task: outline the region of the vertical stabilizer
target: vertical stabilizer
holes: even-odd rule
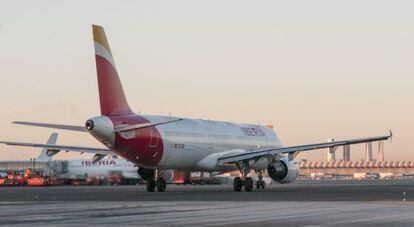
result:
[[[111,51],[110,47],[105,34],[103,27],[95,25],[92,25],[93,29],[93,34],[95,50],[95,55],[97,72],[99,93],[101,113],[103,115],[118,115],[133,114],[128,104],[117,72]]]
[[[52,160],[52,156],[49,156],[47,153],[48,149],[47,148],[43,148],[41,153],[37,158],[36,160],[39,161],[50,161]],[[52,133],[49,138],[47,142],[47,144],[51,145],[55,145],[57,140],[58,134],[59,133]]]

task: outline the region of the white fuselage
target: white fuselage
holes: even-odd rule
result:
[[[267,127],[251,124],[240,124],[225,122],[205,120],[191,119],[184,118],[183,120],[172,124],[168,124],[156,126],[161,135],[164,146],[164,154],[157,168],[168,169],[187,170],[194,171],[205,170],[197,165],[200,161],[212,154],[234,150],[242,150],[239,152],[244,152],[273,147],[282,147],[282,143],[274,131]],[[169,117],[157,116],[144,116],[152,122],[163,121],[170,119]]]

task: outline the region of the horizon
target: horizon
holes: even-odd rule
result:
[[[3,81],[0,86],[1,105],[5,108],[0,113],[0,140],[44,143],[52,132],[59,132],[58,144],[103,147],[88,133],[70,132],[10,124],[16,120],[81,125],[90,117],[100,115],[91,25],[98,24],[105,28],[128,102],[133,110],[142,114],[166,115],[272,125],[285,146],[322,142],[330,138],[337,140],[384,135],[391,129],[395,135],[392,143],[385,142],[385,160],[414,160],[410,134],[414,127],[409,121],[414,113],[413,87],[414,16],[410,10],[414,3],[396,4],[390,1],[378,2],[352,2],[334,3],[325,1],[303,2],[301,9],[293,3],[265,1],[266,7],[250,4],[246,1],[237,1],[195,3],[190,1],[170,2],[92,2],[73,4],[42,1],[41,4],[29,2],[24,8],[13,2],[0,9],[0,59],[4,66],[0,70]],[[22,160],[39,155],[40,149],[0,145],[0,160]],[[296,159],[323,160],[324,149],[318,152],[305,152]],[[351,149],[351,161],[363,158],[363,145],[353,145]],[[91,156],[60,152],[56,159],[82,158]],[[377,144],[373,143],[373,154],[376,159]],[[336,155],[341,158],[342,148],[338,148]]]

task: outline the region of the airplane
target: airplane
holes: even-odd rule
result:
[[[113,173],[119,173],[122,177],[122,178],[131,182],[138,182],[139,179],[138,168],[135,164],[127,160],[118,157],[114,155],[115,156],[110,156],[95,162],[89,159],[81,159],[67,160],[67,173],[65,173],[66,178],[75,179],[79,176],[82,176],[92,178],[96,177],[109,179]]]
[[[51,161],[51,159],[50,155],[54,155],[52,153],[52,151],[50,151],[46,148],[42,148],[42,150],[38,157],[36,158],[30,158],[30,162],[47,162]],[[0,177],[7,177],[7,171],[5,170],[9,170],[10,166],[9,164],[12,163],[27,163],[27,161],[25,159],[24,161],[18,160],[2,160],[1,159],[0,164],[3,168],[0,169],[2,169],[0,172]],[[56,142],[58,134],[56,133],[52,133],[49,137],[46,143],[49,145],[53,145],[57,143]]]
[[[294,159],[300,152],[376,141],[388,140],[393,137],[390,130],[389,135],[329,142],[284,147],[276,132],[269,128],[261,125],[163,116],[138,114],[132,111],[127,101],[115,64],[110,46],[103,27],[96,25],[92,25],[101,115],[93,117],[87,120],[84,126],[17,121],[12,123],[18,124],[83,132],[87,132],[107,148],[96,148],[86,147],[0,141],[9,145],[43,147],[53,150],[67,150],[94,153],[94,161],[99,160],[108,155],[116,154],[130,161],[139,166],[139,173],[146,182],[147,191],[152,193],[156,189],[161,192],[166,191],[166,182],[161,173],[165,170],[200,171],[209,172],[223,172],[237,169],[242,176],[234,178],[233,187],[234,191],[252,191],[254,187],[253,179],[249,174],[251,170],[255,171],[259,177],[256,183],[256,189],[264,189],[263,174],[265,170],[273,180],[279,183],[289,183],[295,180],[299,173],[299,165]]]
[[[67,166],[66,170],[63,174],[68,178],[75,178],[79,176],[92,177],[100,177],[109,178],[112,173],[120,173],[124,179],[135,181],[139,180],[138,168],[135,164],[124,159],[119,158],[115,155],[102,159],[98,161],[93,161],[93,159],[84,159],[62,160],[67,162]],[[59,152],[59,150],[43,148],[40,153],[38,157],[33,159],[37,162],[49,162],[53,161],[53,157]],[[52,133],[47,141],[47,145],[55,145],[58,137],[58,133]],[[2,163],[6,163],[9,161],[0,161]]]

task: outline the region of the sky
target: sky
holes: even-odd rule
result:
[[[392,128],[394,135],[394,141],[385,143],[385,158],[389,160],[414,160],[414,146],[412,142],[414,107],[414,18],[412,1],[374,1],[370,0],[324,1],[191,1],[32,1],[0,1],[0,140],[45,142],[53,130],[11,124],[12,121],[19,120],[81,125],[90,117],[99,115],[99,108],[91,24],[99,24],[105,28],[129,104],[135,111],[146,114],[168,115],[249,123],[272,124],[285,146],[322,142],[329,138],[342,139],[384,135]],[[58,143],[67,145],[102,146],[86,133],[59,131]],[[37,156],[39,149],[0,146],[0,160],[26,159]],[[323,150],[302,153],[299,157],[317,161],[323,158]],[[357,160],[363,157],[363,145],[351,146],[351,158]],[[58,159],[83,158],[89,156],[70,153],[57,155]]]

